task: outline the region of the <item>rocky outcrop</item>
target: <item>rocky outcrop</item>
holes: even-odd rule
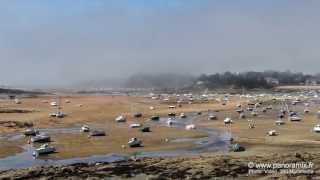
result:
[[[251,176],[255,179],[261,178],[267,176],[274,178],[311,178],[316,176],[319,169],[316,165],[320,163],[320,154],[298,153],[293,154],[285,154],[281,155],[277,154],[266,156],[237,157],[229,156],[209,156],[187,157],[150,158],[146,158],[137,160],[131,160],[112,163],[102,163],[88,164],[84,163],[61,166],[39,167],[33,167],[28,169],[4,171],[0,173],[0,179],[97,179],[114,177],[123,178],[139,177],[142,179],[211,179],[215,177],[232,178],[247,178]],[[280,174],[259,174],[249,175],[248,172],[249,169],[248,162],[265,163],[284,163],[307,162],[311,162],[315,164],[313,168],[314,174],[292,174],[288,175]]]

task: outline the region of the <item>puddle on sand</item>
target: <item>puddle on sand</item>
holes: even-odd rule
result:
[[[76,158],[61,160],[50,159],[49,157],[44,156],[40,158],[35,159],[32,154],[34,147],[28,144],[23,146],[24,151],[15,155],[6,158],[0,159],[0,170],[16,169],[25,168],[36,166],[64,165],[78,163],[84,163],[107,162],[113,162],[121,160],[124,160],[128,157],[115,154],[100,155],[96,155],[80,158]],[[179,156],[196,155],[200,153],[207,152],[223,152],[228,151],[229,141],[226,139],[230,139],[229,135],[223,131],[209,128],[201,127],[196,127],[195,131],[200,131],[208,133],[208,137],[198,138],[184,138],[171,140],[174,142],[183,142],[187,141],[192,142],[196,145],[192,148],[182,149],[164,150],[148,152],[143,152],[138,154],[137,157],[149,157],[172,156]],[[178,117],[174,120],[176,123],[172,125],[172,127],[184,129],[187,124],[192,124],[193,118],[199,116],[194,113],[188,113],[186,118],[180,118]],[[76,128],[62,128],[40,129],[40,132],[47,133],[55,133],[59,132],[68,133],[80,133],[78,127]],[[160,118],[159,122],[150,122],[150,124],[167,125],[168,118]],[[7,139],[14,140],[25,137],[22,135],[12,135]]]

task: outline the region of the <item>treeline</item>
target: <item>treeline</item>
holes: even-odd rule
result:
[[[1,88],[0,89],[0,94],[13,94],[17,95],[26,94],[34,95],[41,94],[47,94],[46,92],[36,91],[29,91],[17,89]]]
[[[213,75],[201,75],[197,80],[196,85],[200,85],[210,89],[223,88],[244,88],[248,89],[261,88],[271,88],[277,85],[295,85],[304,84],[309,81],[313,83],[315,82],[318,83],[320,79],[320,75],[309,75],[301,73],[296,73],[288,71],[282,72],[273,71],[257,72],[249,71],[251,72],[233,73],[229,72],[212,74]]]

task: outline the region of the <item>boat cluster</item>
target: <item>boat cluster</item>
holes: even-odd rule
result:
[[[28,128],[23,132],[25,136],[31,136],[30,142],[33,143],[45,143],[39,146],[41,147],[35,149],[33,152],[33,156],[37,157],[37,156],[45,154],[48,154],[56,152],[56,151],[55,147],[49,145],[48,143],[52,141],[51,140],[50,136],[44,133],[41,133],[37,130],[33,128]]]
[[[283,125],[287,122],[284,120],[287,116],[288,122],[299,122],[303,120],[302,114],[308,114],[311,112],[309,108],[312,102],[316,101],[314,97],[318,98],[317,94],[312,96],[311,98],[309,93],[306,93],[295,96],[289,95],[281,95],[265,98],[269,95],[251,96],[242,96],[253,100],[247,100],[246,108],[244,108],[243,104],[238,104],[235,111],[239,114],[239,119],[246,119],[246,113],[250,113],[252,118],[259,116],[259,112],[263,113],[267,113],[267,112],[272,110],[277,113],[277,110],[271,105],[266,105],[261,101],[257,100],[263,96],[264,99],[272,99],[271,103],[281,102],[280,103],[280,110],[278,110],[277,120],[275,122],[276,125]],[[270,136],[276,136],[280,134],[275,129],[271,129],[266,133]],[[320,124],[316,124],[313,128],[313,132],[320,133]],[[256,125],[253,120],[248,120],[250,129],[254,128]],[[233,123],[232,119],[227,117],[224,121],[225,124],[231,124]],[[300,113],[296,110],[302,106],[305,109]],[[320,110],[317,114],[320,120]],[[267,104],[271,102],[268,100],[266,100]],[[304,100],[299,99],[302,97]]]

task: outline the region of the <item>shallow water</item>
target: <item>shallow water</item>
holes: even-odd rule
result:
[[[0,159],[0,170],[15,169],[25,168],[35,166],[65,165],[67,164],[82,163],[107,162],[111,162],[128,159],[128,156],[123,156],[115,154],[97,155],[87,157],[79,158],[75,158],[62,160],[58,160],[52,159],[48,156],[41,156],[41,158],[35,158],[31,155],[35,148],[31,145],[28,144],[23,146],[24,151],[15,155],[6,158]],[[158,151],[148,152],[144,152],[137,154],[137,157],[149,157],[172,156],[177,156],[194,155],[205,152],[224,152],[228,150],[229,143],[228,139],[230,139],[229,135],[223,131],[209,128],[201,127],[196,127],[195,131],[202,131],[208,133],[208,137],[200,138],[192,138],[174,139],[169,141],[178,142],[183,142],[187,141],[192,142],[196,145],[192,148],[184,149],[162,150]],[[176,123],[170,127],[180,128],[184,129],[187,124],[192,124],[194,117],[200,116],[193,113],[188,113],[186,118],[181,119],[178,116],[175,120]],[[39,131],[42,133],[62,132],[65,133],[80,133],[79,130],[81,128],[51,128],[49,129],[40,129]],[[150,122],[149,124],[154,125],[160,124],[161,125],[167,126],[167,122],[168,118],[160,118],[159,121]],[[16,140],[25,136],[18,134],[4,137],[2,138],[7,138],[9,140]],[[204,113],[202,116],[208,114]]]

